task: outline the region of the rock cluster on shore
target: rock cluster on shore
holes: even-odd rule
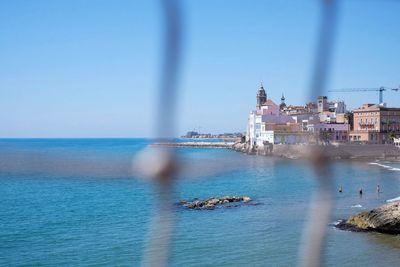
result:
[[[231,148],[232,149],[236,151],[245,153],[249,153],[249,145],[247,143],[237,142],[233,144]]]
[[[204,200],[197,200],[197,199],[190,201],[180,201],[181,205],[190,209],[214,209],[218,206],[229,206],[229,203],[239,203],[237,202],[247,203],[251,201],[251,198],[247,196],[226,196],[219,198],[215,197]]]
[[[371,231],[392,234],[400,234],[400,202],[396,202],[390,203],[377,208],[370,211],[362,212],[356,215],[348,217],[349,219],[338,224],[337,227],[344,230],[357,231]]]

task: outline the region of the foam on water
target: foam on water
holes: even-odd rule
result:
[[[392,199],[385,200],[387,201],[385,202],[389,202],[388,203],[400,201],[400,196]]]
[[[385,169],[387,169],[391,171],[400,171],[400,168],[395,167],[388,165],[383,164],[376,162],[370,162],[369,165],[373,165],[381,167]],[[396,163],[392,163],[392,164],[396,164],[397,162]],[[386,163],[389,164],[391,163]]]

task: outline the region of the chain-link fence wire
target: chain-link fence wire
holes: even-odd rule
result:
[[[143,258],[142,265],[153,267],[168,266],[172,238],[175,224],[174,199],[174,183],[179,168],[174,150],[170,148],[153,147],[140,155],[135,164],[141,169],[141,173],[150,178],[156,185],[157,204],[152,217]],[[157,123],[157,136],[168,138],[174,136],[177,117],[175,113],[180,68],[183,44],[182,43],[183,25],[181,0],[161,0],[160,4],[164,17],[163,25],[165,29],[163,59],[160,81],[160,102]],[[327,226],[330,220],[334,202],[332,194],[333,186],[333,177],[329,166],[330,162],[322,146],[311,146],[310,158],[315,170],[318,187],[310,204],[310,209],[307,221],[303,233],[303,239],[300,249],[299,266],[320,266],[323,262],[324,248]],[[320,0],[321,10],[321,19],[314,65],[309,93],[310,99],[314,99],[325,92],[331,59],[337,22],[337,0]]]
[[[156,207],[153,215],[145,249],[142,266],[157,266],[162,267],[168,265],[171,241],[175,223],[175,214],[173,209],[174,201],[174,181],[177,176],[177,164],[174,148],[169,148],[153,147],[141,155],[139,159],[139,166],[148,178],[149,176],[155,183],[157,194]],[[182,26],[183,28],[181,4],[179,0],[159,0],[163,15],[164,37],[163,58],[159,88],[160,88],[159,108],[156,122],[157,136],[165,140],[173,137],[175,133],[176,119],[175,113],[179,78],[179,72],[182,54]]]
[[[303,266],[312,267],[321,266],[323,262],[324,248],[324,244],[327,226],[331,218],[334,202],[333,193],[333,177],[331,172],[329,159],[323,146],[319,146],[311,150],[311,160],[315,170],[318,186],[314,196],[310,203],[310,209],[307,222],[303,231],[303,240],[300,249],[300,258],[299,265]],[[311,80],[310,95],[311,99],[315,99],[319,96],[326,92],[327,79],[329,75],[331,62],[332,52],[334,45],[335,33],[337,22],[337,0],[323,0],[321,4],[321,18],[314,65]]]

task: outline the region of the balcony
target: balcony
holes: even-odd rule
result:
[[[368,122],[370,123],[366,122],[359,123],[360,126],[374,126],[375,124],[376,123]]]

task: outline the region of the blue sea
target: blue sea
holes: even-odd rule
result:
[[[140,266],[155,204],[156,192],[154,185],[142,179],[133,171],[132,164],[136,155],[152,141],[147,139],[0,139],[0,266]],[[181,148],[176,151],[183,165],[183,172],[175,183],[176,200],[231,195],[246,195],[262,205],[245,205],[234,208],[220,208],[213,210],[192,210],[176,207],[176,223],[171,248],[170,266],[293,266],[298,264],[300,245],[309,202],[317,186],[312,167],[306,161],[253,156],[223,149],[195,149]],[[331,222],[326,228],[328,233],[325,252],[325,266],[400,266],[400,237],[374,233],[356,233],[337,230],[332,225],[337,221],[350,215],[382,205],[386,200],[400,196],[400,163],[385,161],[348,161],[342,160],[333,162],[335,206]],[[343,186],[344,193],[337,192],[338,186]],[[379,183],[381,190],[380,195],[375,190]],[[358,193],[360,187],[364,193],[361,198]]]

